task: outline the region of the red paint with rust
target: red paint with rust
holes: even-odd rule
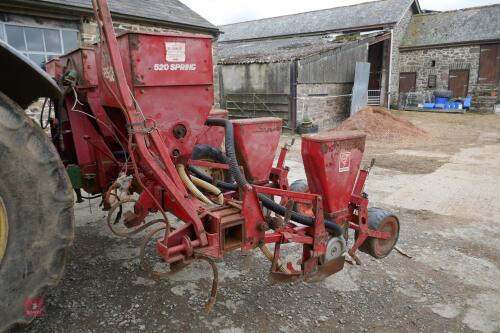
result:
[[[206,126],[204,132],[199,136],[197,144],[207,144],[213,147],[218,148],[222,146],[225,134],[224,128],[220,127],[216,127]],[[212,109],[209,114],[209,118],[216,118],[229,119],[229,113],[227,110],[219,109]]]
[[[55,79],[59,78],[62,74],[62,70],[61,63],[59,58],[53,58],[45,64],[45,71],[54,79]]]
[[[280,244],[295,242],[303,246],[300,271],[293,270],[293,275],[310,277],[326,266],[322,259],[331,235],[325,228],[325,220],[358,230],[359,236],[350,251],[351,255],[369,237],[388,238],[387,233],[368,230],[367,216],[368,198],[362,193],[369,170],[360,170],[366,136],[358,132],[334,132],[302,136],[302,154],[311,193],[289,192],[285,159],[289,146],[282,147],[277,165],[273,165],[281,134],[282,120],[278,118],[234,120],[234,137],[238,161],[251,185],[225,192],[223,205],[206,205],[188,192],[176,169],[176,163],[187,165],[195,144],[204,143],[219,147],[223,140],[224,128],[204,126],[208,117],[227,118],[227,111],[210,112],[213,101],[211,38],[202,35],[146,34],[128,33],[116,38],[106,0],[93,0],[97,20],[100,24],[104,44],[92,49],[80,49],[59,59],[60,71],[55,61],[49,66],[50,72],[60,76],[73,68],[81,78],[73,87],[83,105],[75,103],[73,89],[65,97],[65,112],[57,120],[63,128],[62,142],[55,141],[63,156],[76,159],[84,176],[94,177],[94,181],[84,188],[91,193],[104,193],[124,169],[140,186],[138,201],[134,209],[135,217],[129,221],[129,227],[140,226],[149,213],[170,212],[183,222],[181,226],[167,232],[156,244],[157,253],[166,263],[189,262],[196,254],[221,259],[224,253],[235,249],[250,250],[267,243],[274,243],[275,251],[271,272],[279,275],[277,262],[280,257]],[[259,193],[310,207],[310,217],[302,226],[285,219],[273,230],[266,231],[270,225],[259,201]],[[339,265],[320,273],[325,276],[334,272]],[[227,169],[227,165],[211,163],[210,167]]]
[[[96,125],[104,136],[107,143],[116,143],[113,137],[113,123],[100,103],[98,84],[98,72],[96,60],[96,50],[93,48],[79,48],[61,57],[59,61],[62,67],[61,74],[73,70],[79,74],[77,85],[79,96],[88,102],[92,113],[98,120]],[[78,103],[75,108],[83,111],[81,106]]]
[[[211,36],[184,34],[125,33],[117,38],[121,57],[125,71],[125,77],[135,99],[148,120],[148,126],[157,128],[160,133],[171,156],[178,162],[186,162],[199,139],[206,131],[205,122],[211,110],[214,97],[213,88],[212,45]],[[98,64],[103,67],[104,74],[99,75],[101,98],[102,104],[107,107],[119,108],[120,104],[106,86],[116,89],[116,81],[113,81],[113,70],[106,52],[98,52]],[[177,127],[184,127],[186,131],[185,136],[176,137],[173,130]],[[182,49],[170,51],[179,53],[177,57],[168,55],[170,45],[178,46]]]
[[[281,135],[282,127],[282,120],[279,118],[267,117],[265,118],[258,118],[237,120],[233,120],[235,146],[239,164],[243,166],[244,172],[247,180],[253,183],[258,183],[267,182],[269,178]]]
[[[324,208],[327,213],[341,213],[346,211],[351,199],[360,168],[363,157],[366,136],[363,132],[348,131],[344,132],[329,132],[318,134],[311,134],[302,136],[302,156],[309,186],[309,190],[313,193],[321,195],[323,199]]]

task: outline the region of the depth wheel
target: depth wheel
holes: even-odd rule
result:
[[[295,181],[289,186],[289,190],[295,192],[305,193],[309,193],[309,187],[306,179],[300,179]],[[303,215],[311,216],[314,217],[313,208],[311,204],[301,203],[295,203],[293,209],[294,211]]]
[[[370,255],[375,258],[380,259],[384,258],[389,255],[398,241],[400,226],[398,218],[391,212],[378,208],[368,208],[368,219],[369,229],[384,232],[388,232],[391,236],[389,239],[369,238],[364,242],[360,249],[362,251]]]
[[[218,149],[207,144],[199,144],[195,146],[195,147],[191,156],[191,160],[197,160],[216,163],[225,164],[229,163],[225,154],[225,153]],[[196,168],[204,173],[208,176],[215,180],[220,181],[231,183],[232,182],[232,178],[230,174],[227,170],[217,169],[212,169],[212,168],[196,166]]]
[[[5,95],[0,92],[0,333],[16,323],[28,323],[37,315],[25,310],[25,306],[40,305],[37,300],[45,291],[47,287],[56,285],[62,276],[67,248],[73,240],[73,195],[70,183],[62,163],[48,136],[32,120],[27,117],[22,109]]]

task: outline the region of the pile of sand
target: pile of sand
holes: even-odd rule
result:
[[[414,138],[419,139],[428,138],[430,134],[416,126],[409,121],[394,115],[387,109],[382,107],[365,107],[355,114],[346,120],[338,127],[334,130],[356,130],[361,131],[367,134],[369,138],[378,139],[388,139],[392,140],[410,138]]]

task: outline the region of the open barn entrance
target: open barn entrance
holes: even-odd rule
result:
[[[382,106],[386,104],[387,99],[390,55],[390,39],[379,41],[374,43],[369,46],[368,55],[368,61],[371,65],[368,89],[368,105],[378,106]]]

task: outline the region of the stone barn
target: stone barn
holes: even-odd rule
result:
[[[349,115],[351,95],[355,76],[355,62],[367,62],[371,58],[380,57],[378,73],[372,76],[375,89],[387,88],[388,67],[386,65],[388,57],[384,50],[384,46],[390,38],[390,33],[381,31],[365,35],[341,35],[294,37],[274,40],[266,40],[248,44],[234,45],[230,48],[221,47],[219,54],[221,94],[222,106],[229,110],[233,118],[276,116],[284,119],[285,128],[293,129],[305,119],[311,120],[322,129],[333,127]],[[376,103],[381,104],[379,93]]]
[[[307,117],[322,128],[332,128],[348,115],[356,61],[371,63],[369,82],[369,102],[373,105],[389,105],[390,101],[396,101],[399,75],[399,47],[413,15],[421,13],[418,1],[408,0],[381,0],[354,5],[220,26],[222,33],[219,38],[221,106],[228,108],[232,117],[278,115],[285,119],[286,126],[292,130]]]
[[[399,87],[400,93],[413,92],[423,92],[437,90],[451,90],[453,98],[463,98],[469,95],[472,97],[472,109],[482,112],[493,112],[499,102],[500,72],[500,5],[493,5],[452,11],[421,14],[413,16],[400,49],[400,70]]]

